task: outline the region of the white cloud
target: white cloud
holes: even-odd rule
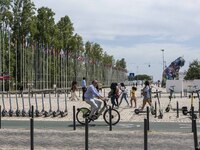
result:
[[[33,0],[37,7],[46,6],[52,9],[56,14],[56,18],[57,22],[62,16],[69,15],[77,33],[83,37],[84,41],[88,41],[99,42],[104,49],[108,54],[112,54],[117,59],[125,58],[126,60],[129,71],[135,71],[148,72],[155,76],[155,78],[161,78],[162,68],[162,56],[161,49],[165,49],[165,58],[167,65],[178,57],[183,56],[186,61],[186,65],[181,69],[186,69],[191,61],[198,58],[200,30],[199,31],[200,21],[200,0],[129,0],[52,0]],[[152,64],[150,68],[146,67],[148,63]],[[136,69],[138,65],[139,70]]]

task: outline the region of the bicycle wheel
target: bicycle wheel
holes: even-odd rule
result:
[[[85,124],[85,118],[89,116],[89,115],[91,111],[87,108],[84,107],[76,109],[78,110],[76,114],[76,118],[79,123],[83,125]],[[88,124],[90,121],[92,120],[88,120]]]
[[[120,119],[120,113],[115,109],[111,109],[111,113],[112,125],[114,125],[118,123]],[[107,124],[110,124],[110,118],[108,117],[110,117],[109,113],[109,109],[108,109],[104,112],[103,117],[104,119]]]

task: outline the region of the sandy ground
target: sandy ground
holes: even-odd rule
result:
[[[143,138],[143,131],[102,131],[90,130],[89,149],[97,149],[101,150],[116,149],[132,149],[137,150],[144,149],[143,146],[144,141]],[[73,150],[84,149],[84,130],[69,131],[49,130],[43,130],[35,129],[35,149],[53,149],[51,150],[60,149]],[[193,149],[194,145],[192,133],[180,133],[178,132],[174,133],[158,132],[154,131],[148,133],[148,143],[149,149],[155,149],[174,150],[178,149],[187,150]],[[3,149],[30,149],[30,135],[29,130],[21,129],[0,129],[0,150]],[[118,110],[120,112],[121,118],[120,122],[143,122],[144,118],[147,116],[143,114],[136,115],[134,112],[134,108],[127,107],[124,100]],[[68,115],[62,118],[58,117],[52,118],[54,117],[41,117],[35,118],[35,120],[62,121],[72,121],[73,115],[73,105],[77,108],[84,106],[89,107],[90,106],[83,101],[69,101],[69,97],[67,97],[67,103]],[[178,119],[176,116],[176,112],[170,110],[168,113],[164,112],[163,119],[159,119],[154,116],[150,115],[150,122],[191,122],[190,116],[184,116],[181,111]],[[171,103],[174,108],[176,107],[176,102],[179,101],[179,107],[185,106],[190,107],[191,103],[190,99],[187,97],[180,97],[180,93],[177,93],[175,98],[172,99]],[[164,111],[169,102],[169,93],[162,94],[160,99],[161,103],[161,108]],[[15,116],[11,117],[7,116],[2,118],[2,120],[29,120],[29,117],[17,117]],[[63,93],[59,98],[60,109],[63,110],[65,109],[65,96]],[[52,110],[57,110],[57,99],[54,94],[51,94],[52,106]],[[44,106],[45,110],[49,111],[49,95],[46,95],[44,99]],[[11,94],[12,109],[16,111],[16,96]],[[137,98],[138,106],[141,106],[142,100],[140,93],[140,87],[138,87]],[[38,109],[41,110],[42,108],[42,96],[37,94],[38,105]],[[7,111],[10,107],[9,102],[9,97],[6,95],[4,95],[5,105]],[[29,107],[28,100],[28,95],[24,95],[25,110],[28,111]],[[198,110],[198,99],[195,97],[194,102],[195,110]],[[22,108],[22,101],[21,97],[18,97],[20,111]],[[106,89],[102,91],[102,95],[106,96],[110,89]],[[35,106],[35,97],[31,97],[31,105]],[[161,88],[156,88],[164,93],[167,91]],[[157,99],[153,97],[153,105]],[[101,116],[97,121],[102,121],[103,119]],[[77,95],[81,96],[77,91]],[[2,101],[0,103],[3,108]],[[197,122],[200,122],[199,119],[197,119]],[[128,87],[129,90],[132,87]],[[0,97],[2,99],[2,94]],[[159,110],[157,113],[159,114]]]
[[[115,149],[120,150],[140,150],[144,149],[143,133],[136,131],[124,131],[126,132],[118,131],[96,131],[92,130],[94,131],[89,131],[89,149],[94,150],[111,150]],[[81,150],[85,149],[85,135],[84,131],[77,130],[75,131],[66,131],[44,130],[35,130],[34,143],[34,148],[37,150]],[[175,133],[157,132],[148,132],[148,149],[153,150],[153,149],[160,150],[192,150],[194,144],[192,138],[193,135],[190,133],[179,133],[173,134]],[[0,136],[0,149],[8,150],[9,149],[19,150],[24,149],[30,149],[30,142],[29,131],[25,130],[14,130],[16,129],[9,130],[5,129],[0,131],[1,135]]]

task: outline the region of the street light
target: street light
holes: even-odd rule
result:
[[[164,61],[164,49],[161,49],[162,53],[163,64],[163,68],[162,79],[161,86],[164,87],[165,86],[164,79],[164,68],[165,70]]]
[[[163,65],[163,73],[165,68],[164,61],[165,63],[164,58],[164,49],[161,49],[162,53]]]

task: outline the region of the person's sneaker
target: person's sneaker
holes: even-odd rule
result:
[[[116,106],[115,105],[114,109],[118,109],[120,107]]]

